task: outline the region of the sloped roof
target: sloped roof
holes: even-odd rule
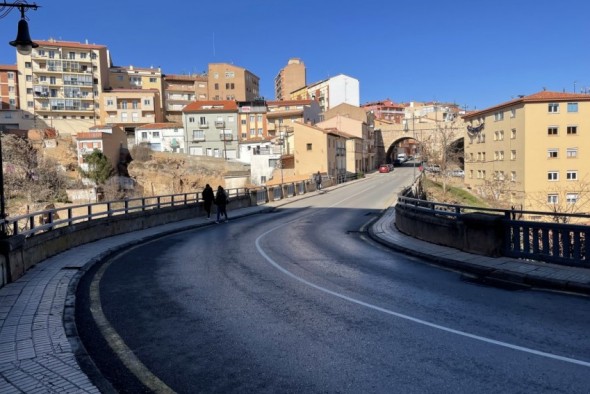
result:
[[[237,112],[238,109],[236,101],[228,100],[218,100],[216,101],[195,101],[191,103],[184,107],[183,112],[203,112],[210,113],[221,112],[226,111]]]
[[[484,109],[485,110],[474,111],[462,116],[465,119],[477,117],[487,113],[518,104],[550,102],[571,101],[590,101],[590,95],[586,94],[571,93],[547,91],[541,91],[530,95],[524,96]]]
[[[161,129],[165,129],[182,128],[183,126],[182,124],[176,123],[167,122],[163,123],[157,123],[147,124],[137,127],[136,130],[148,130]]]

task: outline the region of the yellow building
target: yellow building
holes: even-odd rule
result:
[[[206,75],[165,75],[163,85],[164,93],[164,114],[168,122],[177,122],[182,123],[182,111],[185,106],[195,101],[204,101],[208,100],[208,79]]]
[[[478,193],[516,207],[531,210],[570,212],[588,212],[590,169],[585,153],[590,147],[590,95],[543,91],[462,116],[467,125],[465,136],[465,184]]]
[[[159,98],[163,97],[163,76],[160,68],[142,68],[132,66],[126,67],[113,66],[109,68],[109,87],[112,89],[134,89],[157,90]],[[160,108],[160,112],[162,111],[163,105],[162,101],[153,104]]]
[[[135,131],[136,127],[152,123],[158,123],[163,121],[163,116],[160,105],[160,91],[156,89],[112,89],[101,94],[101,105],[100,110],[102,123],[121,126],[128,134],[132,135]]]
[[[294,158],[294,171],[295,175],[305,175],[310,177],[319,171],[324,174],[336,179],[346,173],[346,142],[348,138],[345,133],[334,130],[328,130],[315,126],[298,122],[292,124],[293,129],[292,140],[288,142],[292,145],[292,151]]]
[[[17,54],[18,81],[20,104],[22,110],[34,116],[37,128],[52,127],[62,134],[75,134],[99,123],[99,97],[103,90],[108,88],[108,69],[110,62],[108,50],[104,45],[85,44],[74,42],[51,40],[45,41],[34,40],[40,46],[27,55]]]

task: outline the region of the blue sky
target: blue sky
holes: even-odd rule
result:
[[[274,99],[273,78],[292,56],[300,58],[306,63],[308,84],[342,73],[359,79],[361,103],[389,98],[396,102],[419,101],[437,101],[454,102],[469,109],[482,109],[511,99],[520,94],[531,94],[543,89],[572,92],[590,87],[590,0],[498,0],[494,1],[460,0],[385,1],[381,0],[248,0],[204,1],[194,0],[158,1],[112,0],[90,1],[68,0],[38,0],[39,10],[27,12],[32,40],[58,39],[107,45],[115,65],[144,67],[161,66],[164,73],[175,74],[202,72],[212,62],[228,62],[248,69],[261,78],[261,94],[268,99]],[[0,21],[0,33],[6,43],[0,46],[0,63],[13,64],[16,58],[15,51],[7,42],[15,39],[19,13],[14,11]]]

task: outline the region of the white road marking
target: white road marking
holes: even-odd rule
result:
[[[547,358],[561,361],[586,367],[590,367],[590,362],[575,359],[541,351],[473,334],[459,330],[433,323],[371,304],[345,295],[315,284],[304,279],[294,274],[283,267],[271,258],[263,249],[260,244],[261,239],[278,229],[301,219],[300,217],[275,227],[265,232],[256,238],[255,244],[258,251],[270,264],[281,272],[295,280],[315,289],[358,305],[422,325],[450,333],[487,343]],[[330,206],[333,207],[359,194],[364,193],[364,191],[348,197]]]

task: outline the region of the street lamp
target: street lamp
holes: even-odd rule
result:
[[[31,40],[27,21],[26,20],[25,13],[27,9],[37,10],[38,6],[34,3],[32,4],[28,4],[24,1],[20,1],[17,3],[8,3],[4,2],[0,3],[0,19],[5,17],[11,12],[13,8],[18,8],[20,12],[21,16],[18,26],[17,36],[15,40],[9,42],[10,45],[15,47],[20,54],[27,55],[31,53],[32,49],[39,46]],[[4,220],[6,217],[4,190],[3,167],[1,136],[0,134],[0,217],[1,223],[0,232],[0,236],[6,236],[6,224]]]

